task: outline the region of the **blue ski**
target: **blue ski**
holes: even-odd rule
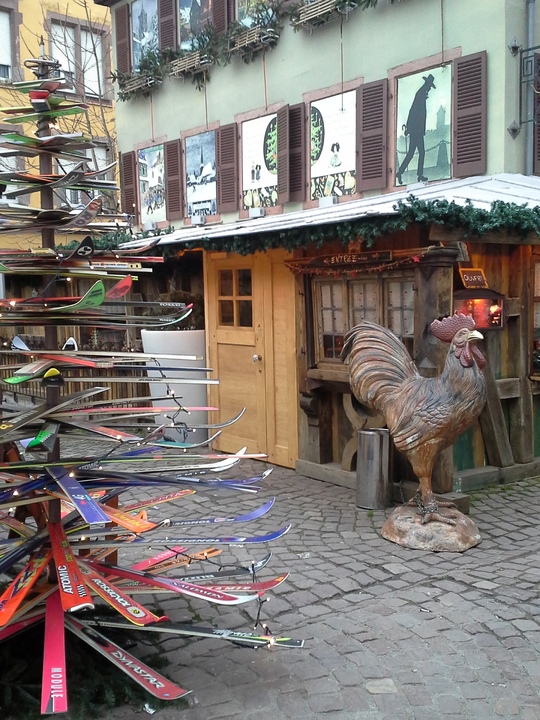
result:
[[[60,466],[47,467],[47,472],[51,475],[59,486],[73,503],[88,525],[110,523],[110,518],[90,496],[83,487],[72,474],[67,472],[66,469]]]
[[[135,537],[129,541],[130,545],[144,544],[151,545],[167,545],[218,544],[255,544],[274,541],[286,534],[290,530],[291,524],[275,531],[260,536],[216,537],[181,537],[183,538],[170,537],[160,538],[144,536],[145,537]],[[72,543],[73,549],[92,549],[100,547],[114,547],[125,546],[125,540],[104,538],[103,540],[87,540]]]

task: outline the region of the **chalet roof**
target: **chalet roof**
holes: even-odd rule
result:
[[[390,216],[397,213],[395,207],[398,201],[407,202],[407,198],[412,195],[417,199],[426,201],[443,200],[464,206],[469,200],[475,208],[489,210],[493,202],[497,200],[531,208],[540,204],[540,177],[518,174],[502,173],[444,181],[428,184],[420,183],[408,186],[398,191],[329,206],[266,216],[259,218],[238,220],[234,222],[192,226],[179,229],[163,237],[159,245],[198,241],[286,230],[296,227],[315,226],[376,216]],[[148,241],[137,240],[126,243],[123,247],[135,247]]]

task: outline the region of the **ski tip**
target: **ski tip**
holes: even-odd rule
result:
[[[274,468],[270,468],[263,472],[263,473],[261,477],[262,480],[269,476],[272,473],[273,469]]]
[[[16,336],[12,338],[11,343],[11,349],[15,349],[29,351],[30,349],[22,339],[20,336]]]
[[[78,344],[74,337],[69,337],[66,341],[62,347],[63,352],[64,351],[78,351],[79,349]]]
[[[69,613],[74,612],[82,610],[91,610],[95,609],[95,605],[93,603],[89,602],[85,602],[80,604],[73,607],[70,607],[68,611],[71,612]]]

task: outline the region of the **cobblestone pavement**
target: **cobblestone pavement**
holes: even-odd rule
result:
[[[271,531],[291,522],[290,532],[270,545],[224,547],[221,563],[246,562],[271,550],[274,557],[258,579],[268,579],[289,570],[289,579],[270,594],[272,600],[263,606],[263,617],[273,633],[305,639],[304,650],[245,649],[217,639],[185,639],[161,634],[159,646],[170,662],[165,672],[181,686],[193,690],[189,705],[158,710],[159,720],[249,720],[288,719],[376,720],[501,719],[540,720],[540,601],[539,478],[477,493],[472,499],[471,515],[481,531],[482,544],[462,554],[444,553],[434,554],[402,548],[383,539],[379,531],[388,511],[367,511],[356,507],[354,491],[303,477],[292,471],[275,467],[256,496],[226,490],[197,492],[190,500],[155,507],[148,512],[151,519],[228,515],[251,510],[275,494],[277,500],[269,515],[251,523],[190,529],[191,535],[248,535]],[[155,601],[173,620],[202,622],[229,629],[251,630],[256,607],[250,605],[223,607],[196,600],[188,602],[180,596],[139,596],[148,607]],[[245,460],[239,469],[228,471],[228,478],[257,474],[267,465]],[[133,708],[123,707],[110,712],[109,720],[127,720],[136,716]],[[142,555],[131,550],[121,551],[121,564]],[[149,649],[140,642],[132,652],[143,658]],[[141,496],[140,489],[124,496]],[[158,547],[143,552],[153,555]]]

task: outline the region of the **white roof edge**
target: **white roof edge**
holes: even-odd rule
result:
[[[163,236],[158,245],[164,245],[209,240],[241,235],[287,230],[296,227],[314,226],[359,219],[365,217],[396,215],[395,205],[400,201],[406,202],[408,197],[412,195],[417,199],[426,201],[443,200],[461,205],[469,201],[477,208],[489,210],[495,200],[530,207],[540,205],[540,177],[518,174],[502,173],[498,174],[412,185],[395,192],[340,203],[327,207],[296,211],[254,219],[245,219],[232,222],[184,227]],[[121,244],[121,248],[136,248],[145,244],[147,240],[140,239]]]

